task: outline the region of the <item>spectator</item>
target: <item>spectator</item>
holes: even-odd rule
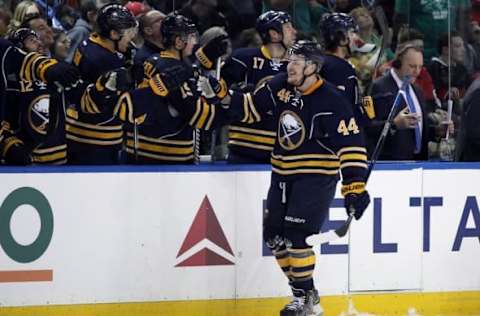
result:
[[[271,10],[284,11],[290,14],[294,20],[293,24],[297,30],[306,33],[317,33],[317,26],[323,14],[327,13],[329,9],[315,1],[301,0],[291,1],[293,0],[263,0],[263,7],[262,11],[265,12]]]
[[[235,48],[242,47],[260,47],[262,44],[262,40],[255,28],[250,28],[242,31],[238,37],[236,41]]]
[[[71,42],[71,43],[66,60],[67,62],[71,63],[73,59],[74,53],[76,49],[84,40],[88,39],[89,35],[93,30],[97,16],[97,8],[96,4],[94,0],[87,0],[82,3],[80,9],[80,18],[76,21],[74,27],[67,32],[67,35]]]
[[[405,100],[403,100],[394,115],[395,115],[392,126],[385,141],[383,149],[378,158],[382,160],[427,160],[428,149],[427,145],[429,132],[427,126],[427,111],[421,91],[413,85],[423,66],[423,55],[420,49],[410,44],[406,44],[399,47],[396,59],[391,70],[373,83],[372,91],[372,95],[378,96],[374,102],[376,117],[371,126],[366,127],[368,155],[371,155],[378,139],[381,131],[391,109],[395,97],[400,87],[402,82],[406,76],[411,76],[407,94],[411,97],[415,112],[409,112]],[[419,138],[417,143],[417,133]]]
[[[438,49],[441,53],[438,57],[434,57],[428,67],[428,72],[432,75],[434,86],[437,92],[437,94],[442,103],[445,104],[449,97],[456,101],[462,98],[471,80],[470,79],[467,70],[463,64],[465,49],[464,42],[458,33],[454,32],[450,34],[451,42],[449,46],[449,36],[447,33],[442,35],[438,43]],[[449,93],[449,71],[450,69],[451,76],[450,81],[451,85],[450,96]],[[449,52],[451,48],[451,66],[449,70]]]
[[[27,16],[41,14],[37,6],[34,1],[28,0],[24,0],[16,5],[13,16],[10,22],[7,33],[12,34],[15,30],[19,28],[24,21]]]
[[[50,57],[52,47],[54,43],[54,37],[52,29],[47,23],[47,21],[39,15],[30,16],[23,22],[22,27],[26,27],[31,29],[37,33],[41,42],[42,42],[42,46],[41,53],[49,57]]]
[[[202,34],[204,31],[213,26],[220,26],[227,27],[228,23],[225,17],[222,13],[217,11],[218,9],[218,0],[190,0],[180,11],[179,9],[179,14],[191,19],[196,26],[199,33]]]
[[[130,1],[126,3],[125,6],[134,16],[138,18],[140,16],[146,13],[150,10],[150,7],[141,2],[135,1]]]
[[[139,17],[139,31],[144,40],[144,44],[137,52],[134,59],[134,67],[135,79],[138,84],[143,81],[143,62],[152,55],[158,53],[164,49],[162,42],[161,25],[166,15],[160,11],[156,10],[152,10]]]
[[[60,23],[57,25],[57,29],[67,31],[73,28],[78,18],[77,12],[71,7],[67,5],[60,5],[56,11],[55,16],[56,20]]]
[[[357,51],[352,53],[352,57],[349,59],[356,68],[362,90],[363,92],[371,84],[372,76],[376,62],[382,46],[382,36],[379,36],[375,29],[374,21],[369,11],[363,7],[358,7],[352,10],[350,14],[358,26],[358,35],[361,41],[364,42],[365,50],[370,51],[366,53]],[[386,60],[386,54],[382,54],[380,63],[384,63]],[[393,54],[388,48],[387,50],[392,56]],[[374,45],[374,49],[369,48],[369,46]],[[383,35],[388,37],[388,34],[381,34]]]
[[[11,17],[11,13],[7,10],[3,8],[0,8],[0,37],[3,37],[7,34],[8,30],[8,26],[10,23]]]
[[[480,79],[476,79],[472,84],[467,91],[463,100],[462,113],[462,123],[457,140],[456,155],[456,161],[480,161],[480,107],[478,103],[480,99]]]
[[[438,40],[442,34],[448,31],[448,6],[450,5],[451,10],[450,14],[452,29],[457,31],[461,34],[467,34],[470,27],[469,11],[471,6],[470,0],[449,0],[427,1],[396,0],[395,5],[395,21],[394,25],[398,28],[406,24],[410,27],[417,28],[421,33],[426,34],[424,55],[426,60],[430,60],[430,58],[439,54],[437,50],[437,44]]]
[[[52,54],[53,55],[51,56],[60,61],[65,61],[69,50],[71,41],[70,40],[65,32],[61,31],[62,32],[57,32],[54,36],[54,42]]]
[[[441,106],[440,100],[437,98],[435,89],[433,84],[433,80],[430,74],[425,66],[424,66],[415,81],[415,85],[421,89],[425,101],[430,108],[437,106]],[[417,30],[412,28],[403,28],[398,34],[398,38],[397,42],[399,46],[407,44],[413,45],[421,50],[425,49],[424,48],[424,35]],[[374,78],[376,78],[389,72],[392,67],[392,59],[386,63],[379,67],[375,73]]]

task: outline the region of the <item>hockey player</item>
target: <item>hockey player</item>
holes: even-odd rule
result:
[[[5,109],[5,115],[17,137],[21,139],[31,154],[32,164],[43,164],[56,165],[65,164],[67,160],[67,153],[65,135],[65,116],[62,104],[54,108],[51,107],[56,105],[50,103],[50,96],[51,92],[47,88],[47,84],[39,80],[35,80],[22,85],[21,91],[7,91],[8,104],[16,104]],[[33,30],[26,28],[19,28],[8,38],[15,46],[29,53],[41,51],[41,42],[37,34]],[[51,113],[51,109],[56,113]]]
[[[60,63],[53,59],[46,57],[34,52],[28,53],[14,46],[8,41],[4,39],[0,39],[0,60],[2,61],[0,69],[1,73],[0,90],[0,160],[8,164],[25,165],[31,162],[30,154],[24,144],[14,133],[11,129],[11,124],[7,121],[5,116],[8,107],[13,106],[8,101],[6,93],[9,91],[20,91],[37,79],[52,85],[56,84],[63,87],[70,87],[78,83],[79,75],[77,70],[73,67],[65,63]]]
[[[147,60],[145,64],[145,74],[146,78],[140,88],[123,95],[117,104],[116,111],[121,120],[126,122],[127,134],[127,158],[129,163],[158,164],[192,163],[195,159],[196,142],[194,133],[194,129],[209,130],[217,123],[219,114],[223,111],[212,104],[217,98],[216,94],[223,98],[227,94],[226,84],[219,84],[215,86],[216,93],[208,93],[207,98],[201,96],[197,90],[195,77],[192,67],[187,61],[192,54],[197,41],[197,31],[194,24],[187,18],[181,15],[170,14],[163,20],[161,30],[165,50]],[[219,50],[214,55],[210,55],[212,46],[207,44],[202,50],[202,59],[211,63],[224,53]],[[159,74],[167,72],[171,74],[168,78],[174,78],[174,84],[165,84]],[[174,93],[170,92],[176,85],[177,89]]]
[[[320,22],[320,26],[326,51],[324,66],[320,72],[323,78],[337,87],[352,105],[357,121],[362,124],[367,124],[368,119],[372,119],[374,115],[373,105],[370,98],[361,99],[356,71],[347,59],[353,51],[357,50],[358,37],[357,32],[358,27],[353,19],[350,15],[343,13],[330,13],[323,16]]]
[[[222,68],[222,76],[229,86],[236,84],[244,87],[248,85],[257,87],[277,74],[286,71],[287,62],[285,58],[287,50],[294,42],[296,38],[296,31],[292,24],[292,20],[288,13],[280,11],[268,11],[259,16],[256,22],[256,28],[262,39],[264,45],[259,48],[241,48],[235,51]],[[253,124],[235,123],[229,126],[229,139],[228,146],[229,150],[228,161],[232,163],[268,163],[275,140],[275,132],[276,126],[270,116],[260,122]]]
[[[69,164],[118,164],[123,140],[122,123],[113,117],[113,110],[118,92],[105,89],[97,79],[103,74],[114,69],[131,66],[133,62],[134,49],[132,41],[137,32],[137,22],[129,10],[118,4],[108,4],[100,9],[97,18],[97,26],[98,32],[91,35],[89,39],[81,44],[75,53],[73,62],[79,69],[85,84],[90,84],[79,100],[74,98],[77,104],[67,110],[67,124],[68,156]],[[124,91],[133,88],[133,79],[131,86],[126,82],[126,78],[122,78],[123,86],[119,89]],[[103,97],[99,96],[102,92],[107,94]]]
[[[322,315],[318,294],[314,287],[313,276],[316,259],[312,246],[306,243],[306,237],[318,233],[328,213],[331,201],[333,200],[340,170],[342,178],[342,188],[347,214],[354,212],[355,219],[359,220],[371,200],[365,188],[365,179],[367,172],[366,151],[362,132],[358,127],[350,105],[335,87],[321,78],[318,73],[324,61],[321,49],[312,41],[298,41],[290,50],[287,72],[276,76],[257,90],[253,95],[232,92],[230,110],[234,111],[243,110],[234,114],[244,122],[261,120],[269,113],[273,113],[277,128],[275,145],[271,156],[272,172],[271,183],[267,199],[267,207],[264,219],[264,239],[288,279],[294,295],[293,301],[285,306],[279,315],[289,316]]]

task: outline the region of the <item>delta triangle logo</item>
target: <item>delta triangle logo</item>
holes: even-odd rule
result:
[[[232,250],[207,196],[205,196],[201,204],[193,222],[177,255],[177,259],[180,263],[176,264],[175,267],[207,266],[222,265],[234,265],[234,255]]]

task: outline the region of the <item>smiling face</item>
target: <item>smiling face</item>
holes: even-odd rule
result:
[[[289,56],[289,61],[287,67],[287,71],[288,77],[287,82],[292,85],[296,86],[300,85],[303,81],[303,77],[304,77],[303,73],[306,65],[306,62],[304,56],[293,54]]]

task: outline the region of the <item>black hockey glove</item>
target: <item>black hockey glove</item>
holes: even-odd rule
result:
[[[31,158],[30,153],[27,149],[25,145],[21,140],[14,136],[10,136],[2,141],[0,148],[4,155],[3,158],[6,164],[9,165],[25,166],[31,164]]]
[[[209,70],[213,68],[215,61],[223,55],[226,54],[229,43],[228,36],[224,34],[222,34],[212,39],[207,43],[203,46],[198,49],[195,53],[197,59],[203,67]]]
[[[132,41],[127,47],[127,49],[124,55],[125,60],[124,61],[125,66],[129,67],[134,65],[134,59],[137,51],[137,47],[136,46]]]
[[[348,216],[353,210],[355,219],[359,220],[370,203],[370,197],[368,191],[365,190],[365,182],[354,182],[347,185],[342,186],[341,192],[344,197],[344,205]]]
[[[58,62],[48,67],[45,71],[45,78],[49,84],[58,83],[64,88],[68,88],[76,86],[80,80],[80,73],[76,67],[64,62]]]
[[[187,67],[179,65],[175,65],[164,70],[159,74],[157,74],[150,79],[150,85],[153,91],[158,95],[163,96],[167,96],[171,92],[180,89],[184,82],[188,80],[192,75],[191,70]]]

